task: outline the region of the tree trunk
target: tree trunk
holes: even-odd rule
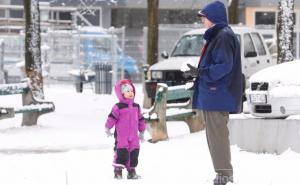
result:
[[[24,0],[25,22],[26,22],[25,33],[25,68],[27,77],[30,79],[32,88],[33,88],[34,93],[37,97],[42,99],[44,98],[43,87],[42,69],[40,44],[41,40],[40,33],[40,13],[38,0]]]
[[[147,57],[147,63],[150,65],[152,65],[158,62],[158,12],[159,0],[148,0],[148,38]]]
[[[294,0],[280,0],[279,3],[278,9],[279,9],[278,15],[277,32],[277,36],[278,54],[277,63],[280,63],[292,61],[294,58],[292,51],[293,51],[293,41],[294,21]]]
[[[40,21],[39,0],[24,0],[25,22],[25,69],[27,77],[30,79],[30,84],[32,91],[34,97],[40,99],[44,99],[43,86],[43,82],[41,62],[41,55],[40,44],[41,40],[40,33]],[[23,119],[22,124],[27,126],[36,125],[37,121],[38,113],[27,113],[23,115]],[[25,98],[30,94],[23,94],[23,105],[28,105],[33,102],[29,98]]]
[[[238,12],[239,0],[232,0],[231,3],[228,8],[229,19],[229,23],[232,24],[238,24]]]

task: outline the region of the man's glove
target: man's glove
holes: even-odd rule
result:
[[[105,128],[105,132],[107,136],[108,137],[109,137],[113,136],[113,132],[112,134],[109,128]]]
[[[189,76],[194,78],[197,77],[200,71],[199,69],[195,67],[190,64],[187,64],[187,65],[189,68],[189,70],[184,72],[184,74],[186,77],[190,77]]]
[[[144,142],[145,141],[144,136],[144,132],[140,132],[139,134],[139,138],[141,142]]]

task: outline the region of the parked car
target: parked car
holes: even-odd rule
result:
[[[183,65],[189,63],[196,67],[198,65],[200,54],[200,50],[203,46],[205,42],[203,38],[203,35],[206,29],[202,28],[192,30],[184,34],[177,42],[170,56],[165,51],[162,55],[165,59],[149,67],[149,79],[146,80],[144,85],[145,91],[145,98],[144,102],[149,102],[144,104],[145,109],[153,104],[157,83],[165,83],[169,86],[181,85],[193,79],[184,76],[181,70]],[[242,67],[244,87],[248,87],[248,80],[251,75],[260,70],[269,66],[276,64],[276,61],[271,56],[263,39],[263,38],[258,29],[241,26],[232,26],[233,30],[237,36],[241,44],[241,49]]]
[[[300,60],[295,60],[295,61],[283,63],[278,65],[269,67],[258,72],[251,76],[250,80],[250,88],[246,90],[247,100],[250,109],[250,113],[255,116],[259,117],[272,118],[285,118],[288,116],[296,114],[300,114],[300,71],[299,73],[300,65]]]

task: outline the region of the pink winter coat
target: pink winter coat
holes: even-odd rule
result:
[[[138,131],[142,133],[145,129],[145,124],[144,119],[141,113],[141,109],[138,104],[134,103],[134,99],[125,99],[121,92],[121,85],[127,83],[125,84],[129,84],[133,87],[134,95],[135,93],[135,88],[133,84],[132,84],[130,80],[121,80],[116,84],[115,88],[115,92],[119,100],[119,103],[115,104],[112,109],[111,113],[110,113],[106,122],[105,127],[110,129],[115,126],[116,130],[115,137],[116,135],[117,148],[139,148],[139,140]]]

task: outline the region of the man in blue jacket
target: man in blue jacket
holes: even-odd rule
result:
[[[227,126],[229,119],[229,112],[233,112],[237,113],[241,111],[242,97],[242,77],[241,66],[240,45],[238,40],[232,30],[228,25],[226,10],[224,4],[218,1],[215,1],[206,5],[203,9],[198,12],[198,15],[207,29],[204,35],[206,43],[202,51],[198,69],[188,64],[190,68],[188,72],[196,77],[194,94],[193,99],[193,108],[199,110],[205,124],[207,140],[214,168],[217,175],[214,181],[214,185],[224,185],[233,180],[233,169],[231,163],[231,157],[229,137],[229,131]]]

